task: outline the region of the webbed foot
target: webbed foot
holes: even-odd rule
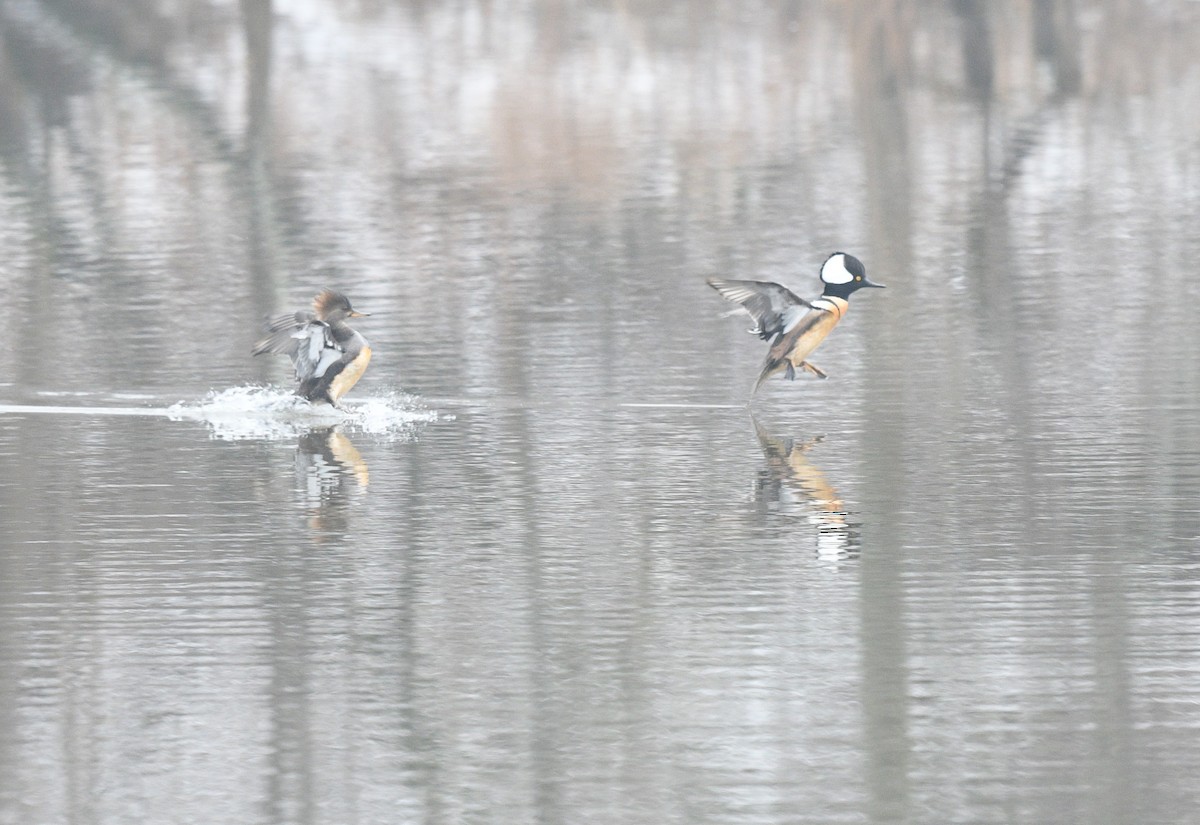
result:
[[[800,367],[806,371],[821,379],[825,379],[828,377],[826,373],[818,367],[810,362],[805,361],[800,363]]]

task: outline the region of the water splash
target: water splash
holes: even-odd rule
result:
[[[203,421],[210,427],[213,438],[228,440],[260,439],[271,440],[292,438],[315,429],[337,427],[340,432],[380,435],[403,440],[413,439],[422,426],[446,418],[435,411],[425,408],[418,398],[398,391],[343,402],[340,409],[324,404],[313,404],[280,387],[249,385],[211,391],[199,402],[180,402],[166,409],[171,420]]]

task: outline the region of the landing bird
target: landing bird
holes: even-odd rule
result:
[[[789,380],[795,379],[796,369],[801,369],[823,379],[828,375],[806,359],[831,332],[848,310],[850,294],[864,287],[881,288],[885,285],[869,282],[863,265],[855,256],[836,251],[826,259],[820,270],[820,278],[824,285],[823,295],[810,302],[799,297],[781,284],[760,281],[708,279],[707,283],[728,300],[740,304],[756,323],[749,331],[772,343],[769,353],[752,391],[752,398],[764,381],[772,375],[782,371]]]
[[[355,311],[346,296],[326,288],[314,298],[312,311],[302,310],[275,318],[266,326],[269,334],[253,346],[252,354],[256,356],[264,353],[287,354],[292,360],[298,385],[296,394],[312,402],[326,402],[338,408],[338,401],[354,386],[364,373],[373,352],[362,335],[345,323],[345,319],[363,317],[369,314]]]

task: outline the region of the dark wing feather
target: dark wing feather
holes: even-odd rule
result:
[[[297,343],[296,352],[292,357],[297,379],[302,382],[323,377],[332,365],[340,363],[345,351],[337,342],[329,325],[321,321],[314,321],[292,334]]]
[[[322,378],[332,365],[340,362],[344,354],[344,349],[336,340],[330,325],[317,319],[313,312],[302,310],[290,315],[278,316],[267,325],[268,335],[256,343],[252,351],[253,355],[268,353],[288,355],[292,361],[298,381],[303,382]]]
[[[252,349],[252,355],[256,356],[264,353],[281,354],[286,354],[295,359],[295,355],[299,342],[295,334],[315,320],[313,312],[301,310],[292,314],[279,316],[269,322],[266,328],[269,334],[257,342]]]
[[[706,282],[728,300],[740,304],[755,322],[755,327],[749,331],[767,341],[785,331],[801,316],[801,309],[813,308],[811,304],[778,283],[743,280],[726,280],[711,278]]]

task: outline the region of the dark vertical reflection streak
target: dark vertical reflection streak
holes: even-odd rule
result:
[[[274,821],[293,819],[306,823],[314,821],[313,787],[318,778],[313,775],[310,702],[313,687],[308,682],[310,654],[307,640],[312,632],[299,579],[290,564],[282,567],[285,574],[269,592],[284,596],[271,605],[271,654],[270,668],[272,760],[264,801]],[[277,303],[275,217],[271,183],[271,92],[272,0],[241,0],[241,19],[246,51],[246,99],[244,151],[232,158],[232,169],[244,169],[247,219],[247,260],[254,305],[262,318],[274,311]]]
[[[1082,69],[1080,55],[1080,35],[1076,0],[1055,0],[1047,2],[1031,2],[1035,55],[1051,67],[1057,97],[1078,96],[1082,87]]]
[[[267,614],[271,623],[269,636],[270,748],[268,756],[272,766],[267,776],[263,804],[274,821],[312,822],[314,809],[312,792],[318,781],[313,769],[313,715],[311,705],[313,686],[309,680],[312,658],[309,640],[313,632],[305,591],[295,557],[286,557],[271,568],[278,572],[268,592]]]
[[[540,471],[535,458],[539,452],[532,409],[513,410],[509,421],[515,488],[511,505],[505,508],[509,517],[516,522],[524,568],[522,577],[530,643],[532,648],[527,677],[533,815],[536,822],[553,823],[563,821],[562,778],[558,770],[563,744],[552,721],[563,709],[561,672],[564,666],[555,656],[560,649],[549,617],[554,612],[546,599],[550,586],[546,572],[547,561],[539,515],[541,501],[538,495]],[[504,313],[501,341],[511,349],[509,356],[502,359],[506,373],[505,384],[521,389],[520,397],[527,398],[532,387],[528,366],[531,347],[527,325],[516,323],[513,314]]]
[[[399,706],[400,742],[413,765],[415,793],[428,822],[441,822],[445,816],[436,789],[440,787],[439,760],[433,757],[436,723],[422,701],[426,688],[422,673],[420,604],[424,598],[427,573],[424,560],[436,551],[436,514],[440,505],[437,499],[434,468],[426,465],[429,458],[438,463],[442,458],[429,450],[415,448],[399,455],[404,464],[403,476],[408,496],[404,503],[398,505],[392,517],[402,526],[388,541],[396,548],[395,557],[403,584],[398,599],[395,622],[397,669],[396,695]]]
[[[961,45],[966,84],[973,97],[984,102],[990,101],[993,93],[995,71],[991,29],[988,17],[988,4],[983,0],[956,0],[954,7],[962,22]]]
[[[1120,578],[1097,565],[1089,595],[1091,620],[1094,624],[1096,643],[1092,658],[1096,684],[1095,717],[1099,722],[1093,734],[1095,739],[1088,751],[1097,755],[1092,782],[1098,791],[1092,799],[1088,822],[1134,823],[1143,807],[1138,797],[1140,784],[1131,766],[1138,765],[1136,738],[1127,734],[1137,728],[1131,702],[1129,612],[1124,585]]]
[[[909,817],[910,783],[909,689],[906,614],[902,550],[912,539],[902,532],[904,500],[894,493],[906,489],[906,458],[902,451],[910,410],[877,390],[884,382],[864,381],[865,410],[888,410],[890,414],[869,416],[863,447],[885,475],[865,481],[866,496],[876,504],[864,533],[861,557],[861,603],[862,683],[866,749],[866,782],[872,821],[904,821]],[[858,6],[850,36],[856,47],[852,68],[856,127],[861,137],[870,256],[880,264],[867,269],[887,285],[887,314],[894,317],[917,310],[912,297],[912,161],[908,139],[908,90],[911,74],[912,12],[906,3],[864,3]],[[893,335],[903,331],[888,324],[874,330],[865,357],[875,350],[909,349],[907,343]],[[878,525],[889,525],[886,534]]]
[[[261,318],[268,317],[279,310],[280,288],[277,279],[278,218],[274,206],[271,115],[273,103],[271,93],[272,79],[273,8],[271,0],[243,0],[241,5],[247,56],[245,150],[240,166],[244,166],[248,229],[246,242],[250,285],[253,291],[253,302]],[[260,376],[271,367],[262,360],[259,364]]]

